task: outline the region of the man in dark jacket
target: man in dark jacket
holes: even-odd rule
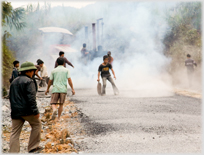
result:
[[[66,69],[66,63],[74,68],[74,67],[71,62],[68,61],[66,57],[64,57],[64,53],[65,52],[61,51],[59,52],[59,56],[64,58],[65,62],[64,66]],[[56,59],[55,65],[54,69],[55,68],[58,66],[57,61]]]
[[[37,69],[32,62],[26,62],[21,65],[21,67],[18,71],[22,73],[11,83],[9,95],[10,97],[11,114],[12,122],[12,131],[10,139],[10,148],[9,152],[12,153],[17,153],[20,151],[20,147],[19,138],[21,131],[25,121],[28,121],[32,128],[28,145],[28,152],[38,152],[42,150],[43,148],[39,146],[40,141],[41,129],[41,122],[39,118],[39,112],[37,107],[36,98],[37,87],[35,82],[33,78],[34,77],[34,73]]]
[[[11,77],[9,80],[10,83],[16,78],[18,77],[18,73],[19,61],[15,60],[13,63],[14,66]]]

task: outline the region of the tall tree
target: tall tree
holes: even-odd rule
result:
[[[26,26],[25,22],[23,22],[24,15],[25,13],[23,8],[19,8],[13,9],[11,3],[9,2],[3,1],[2,4],[2,26],[5,27],[9,27],[11,30],[13,27],[18,31],[22,29]],[[7,45],[7,39],[11,36],[9,32],[5,30],[2,36],[2,58],[3,56],[2,71],[1,69],[3,80],[3,90],[4,90],[9,87],[9,79],[11,75],[10,75],[12,71],[12,63],[15,59],[14,55],[15,53],[9,49],[9,48]],[[6,95],[4,92],[3,95]]]
[[[26,26],[26,23],[22,21],[24,17],[25,11],[24,9],[20,7],[15,9],[12,8],[11,2],[9,2],[3,1],[2,4],[2,26],[8,26],[12,29],[14,27],[18,30],[20,30]]]

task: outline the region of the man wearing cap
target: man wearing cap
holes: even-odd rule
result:
[[[112,65],[113,59],[113,57],[111,55],[111,51],[110,51],[107,53],[108,57],[108,61],[109,59],[108,63]]]
[[[29,153],[34,152],[38,152],[42,150],[43,148],[39,146],[40,142],[41,128],[41,122],[39,118],[39,112],[37,107],[36,98],[37,87],[36,83],[33,78],[35,72],[37,68],[35,67],[33,63],[29,62],[26,62],[21,65],[20,70],[18,71],[22,73],[11,83],[9,95],[10,97],[11,114],[12,124],[12,130],[10,138],[10,148],[9,152],[12,153],[16,153],[20,152],[20,146],[19,139],[21,131],[25,121],[28,121],[31,127],[32,128],[28,145],[28,151]]]

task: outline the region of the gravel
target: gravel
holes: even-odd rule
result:
[[[132,96],[130,97],[123,95],[127,93],[121,91],[118,96],[113,95],[112,90],[108,88],[106,96],[99,96],[95,89],[76,89],[76,95],[71,97],[70,101],[74,101],[77,108],[66,107],[66,111],[63,112],[63,115],[70,115],[76,111],[78,114],[75,119],[79,121],[78,125],[71,124],[75,122],[71,119],[67,128],[75,134],[79,134],[83,130],[85,131],[85,135],[79,135],[82,137],[73,136],[72,139],[78,139],[78,144],[74,144],[79,148],[80,146],[80,153],[159,153],[201,153],[201,139],[202,135],[201,124],[202,119],[201,112],[202,108],[200,99],[180,95],[176,95],[161,97],[145,97],[141,98]],[[10,107],[9,99],[2,99],[2,129],[10,132],[11,128]],[[44,96],[43,92],[39,92],[37,98],[37,102],[39,110],[42,116],[45,110],[49,105],[50,100],[49,96]],[[4,140],[5,136],[2,141],[2,148],[3,152],[8,152],[9,146],[9,142]],[[21,143],[21,153],[27,152],[27,143]],[[23,130],[27,131],[31,128],[24,127],[29,124],[24,124]],[[49,139],[41,143],[44,144],[50,141]],[[132,90],[131,94],[138,93],[133,91]],[[45,129],[46,129],[46,126],[41,126]]]
[[[106,96],[98,96],[96,90],[87,89],[85,90],[76,90],[76,96],[72,97],[72,100],[78,101],[77,107],[83,112],[83,116],[81,120],[86,132],[83,145],[84,145],[83,153],[201,153],[201,142],[202,136],[201,123],[202,119],[201,112],[202,107],[200,99],[178,95],[167,96],[163,97],[145,97],[141,98],[137,97],[125,97],[123,91],[119,92],[123,95],[114,96],[111,89],[108,90]]]

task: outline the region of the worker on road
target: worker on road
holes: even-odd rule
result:
[[[99,66],[98,71],[98,77],[97,81],[100,81],[100,74],[101,72],[101,76],[103,83],[102,95],[105,95],[106,93],[105,88],[106,90],[106,80],[108,80],[112,85],[114,92],[114,93],[116,96],[119,92],[113,80],[113,79],[110,74],[109,70],[110,68],[113,74],[115,79],[116,79],[115,73],[113,69],[111,64],[108,63],[109,59],[107,55],[106,54],[103,58],[103,60],[104,62]]]
[[[83,47],[81,50],[81,56],[82,62],[86,65],[88,61],[89,57],[89,53],[86,48],[86,44],[84,42]]]
[[[58,115],[58,116],[57,120],[60,121],[60,117],[63,110],[63,104],[64,104],[67,92],[67,80],[72,90],[72,93],[74,96],[75,92],[73,86],[72,79],[71,81],[70,73],[68,69],[64,67],[65,63],[65,59],[63,57],[59,57],[57,60],[57,62],[58,66],[51,72],[50,79],[48,83],[47,89],[45,93],[46,96],[48,92],[49,94],[49,89],[52,84],[53,84],[53,86],[51,98],[50,104],[51,104],[53,110],[52,119],[52,120],[56,120],[55,119],[57,115],[57,104],[59,104]]]
[[[59,58],[61,57],[64,58],[65,62],[64,66],[66,69],[66,63],[74,68],[74,67],[71,62],[68,61],[66,57],[64,57],[64,52],[62,51],[60,51],[59,54],[60,57]],[[55,68],[58,66],[57,61],[56,59],[55,65],[54,69]]]
[[[189,83],[189,87],[193,86],[192,85],[192,83],[194,75],[194,66],[197,66],[196,62],[192,59],[191,60],[191,55],[189,54],[187,54],[187,60],[185,61],[185,65],[187,68],[187,74]]]
[[[29,62],[24,62],[19,70],[22,73],[11,83],[9,95],[10,97],[11,114],[12,122],[12,130],[10,138],[10,148],[9,152],[12,153],[19,153],[20,151],[20,146],[19,139],[22,128],[26,120],[27,121],[28,121],[31,127],[31,132],[28,144],[28,152],[31,153],[38,153],[44,148],[39,146],[41,137],[41,121],[39,118],[40,114],[37,105],[36,98],[37,86],[34,79],[33,79],[36,68],[33,63]]]
[[[18,72],[19,65],[19,61],[15,60],[13,63],[14,66],[11,77],[9,80],[10,84],[15,78],[17,78],[19,73]]]
[[[45,87],[46,86],[45,82],[46,83],[48,84],[48,80],[49,81],[47,68],[44,63],[40,58],[39,60],[38,58],[37,63],[40,67],[40,74],[42,78],[42,79],[39,85],[41,87]]]
[[[110,50],[107,54],[108,56],[109,62],[108,60],[109,64],[113,65],[112,64],[114,59],[113,58],[111,55],[111,51]]]

